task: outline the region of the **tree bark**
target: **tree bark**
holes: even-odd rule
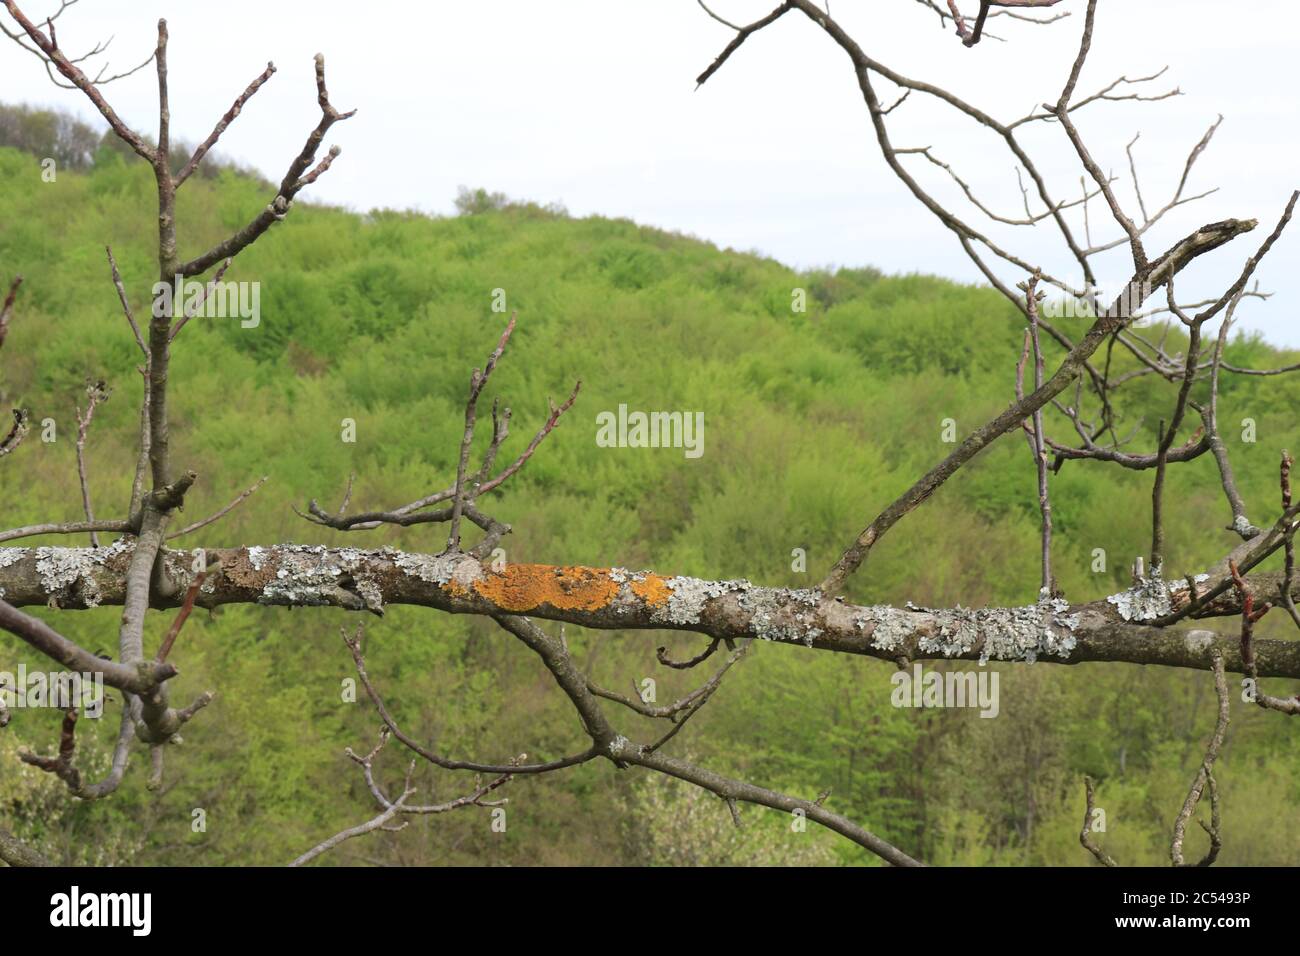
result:
[[[1245,673],[1238,637],[1200,629],[1181,630],[1148,624],[1187,605],[1187,584],[1148,586],[1079,605],[1056,601],[1018,607],[934,609],[855,605],[812,589],[769,588],[741,580],[714,581],[613,568],[512,564],[498,570],[470,555],[286,545],[205,550],[208,572],[194,605],[209,608],[230,604],[333,607],[381,614],[387,605],[404,604],[482,616],[526,615],[597,629],[690,631],[732,641],[749,637],[895,661],[936,660],[1042,661],[1063,664],[1110,661],[1212,670],[1215,653],[1222,654],[1227,670]],[[65,610],[123,604],[134,543],[128,536],[106,548],[0,548],[0,596],[15,606],[53,605]],[[197,551],[164,549],[150,608],[179,607],[193,578]],[[1257,641],[1254,647],[1260,676],[1300,678],[1300,641]],[[1199,619],[1240,614],[1240,598],[1229,590],[1192,615]],[[1255,594],[1276,594],[1281,575],[1260,573],[1248,579]]]

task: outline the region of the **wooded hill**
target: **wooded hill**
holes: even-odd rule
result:
[[[579,377],[584,385],[576,407],[492,506],[515,530],[503,543],[510,560],[609,565],[812,587],[863,522],[945,454],[944,419],[956,420],[958,434],[1004,408],[1012,396],[1023,318],[994,292],[919,275],[885,277],[871,268],[797,272],[773,260],[615,218],[584,218],[482,192],[465,194],[454,218],[378,209],[365,215],[306,203],[237,260],[226,279],[260,283],[260,323],[195,318],[178,337],[171,364],[172,455],[202,476],[186,500],[186,521],[211,513],[265,474],[269,482],[221,523],[182,542],[210,546],[297,541],[435,552],[443,547],[437,526],[337,534],[295,516],[313,498],[334,509],[354,472],[353,509],[394,505],[443,486],[455,469],[469,371],[492,349],[508,316],[491,310],[497,288],[520,323],[488,393],[514,408],[513,435],[529,436]],[[1215,697],[1210,675],[1122,665],[1000,665],[1001,714],[893,708],[890,663],[759,645],[673,746],[755,782],[810,797],[830,787],[833,808],[933,864],[1088,864],[1078,841],[1085,773],[1097,778],[1109,852],[1129,864],[1167,864],[1169,832],[1214,721]],[[342,748],[370,749],[379,721],[367,703],[344,703],[340,685],[355,672],[338,633],[346,611],[236,607],[196,613],[182,636],[180,698],[213,687],[219,695],[170,758],[164,790],[147,792],[142,760],[110,800],[74,803],[57,780],[16,760],[18,744],[44,750],[59,736],[57,711],[20,710],[0,736],[0,819],[60,859],[123,863],[279,864],[370,813],[371,799]],[[43,182],[40,143],[0,149],[0,274],[27,277],[0,363],[5,402],[30,408],[34,432],[0,472],[5,526],[80,518],[74,411],[88,380],[104,380],[120,393],[97,411],[87,448],[92,500],[103,515],[126,508],[138,426],[139,356],[110,279],[103,246],[111,244],[137,311],[146,311],[155,265],[155,189],[146,165],[100,143]],[[507,832],[492,832],[487,809],[416,819],[404,832],[352,840],[325,859],[335,863],[635,863],[876,862],[816,827],[792,835],[784,815],[750,808],[739,832],[716,797],[601,763],[510,784]],[[368,669],[406,730],[455,758],[552,757],[572,750],[578,733],[548,674],[489,622],[397,607],[368,624]],[[880,545],[847,590],[853,601],[937,606],[1033,603],[1038,589],[1036,480],[1024,440],[1011,434],[973,463]],[[1300,863],[1300,745],[1285,723],[1235,699],[1231,729],[1216,771],[1225,806],[1224,864]],[[1070,461],[1052,479],[1058,581],[1073,602],[1126,588],[1133,559],[1149,546],[1150,475]],[[1264,515],[1276,502],[1278,448],[1300,448],[1300,379],[1226,377],[1220,420],[1254,419],[1256,440],[1232,448],[1242,495]],[[1172,573],[1198,570],[1233,544],[1229,531],[1206,536],[1207,514],[1230,521],[1209,455],[1171,473],[1166,546]],[[569,630],[567,638],[601,685],[625,688],[629,674],[653,676],[665,701],[700,680],[654,664],[655,634]],[[265,186],[228,166],[182,192],[177,213],[197,243],[219,240],[267,203]],[[620,408],[704,413],[705,452],[597,446],[597,415]],[[113,649],[118,609],[59,614],[58,627],[85,647]],[[82,772],[105,768],[117,719],[78,730]],[[1298,359],[1240,335],[1226,350],[1233,365],[1272,368]],[[421,799],[457,796],[465,782],[421,768]],[[0,638],[0,670],[47,665],[9,637]],[[1124,386],[1132,409],[1151,409],[1157,383],[1152,375]],[[1154,448],[1157,422],[1128,416],[1119,430]],[[676,657],[699,651],[701,638],[680,634],[669,643]],[[1260,636],[1289,636],[1277,614],[1261,623]],[[340,441],[342,419],[356,420],[356,443]],[[38,422],[54,419],[57,440],[40,441]],[[159,641],[172,616],[158,613],[149,632]],[[1205,836],[1191,830],[1187,855],[1199,856]],[[194,809],[205,810],[206,832],[191,831]],[[1296,693],[1294,682],[1272,681],[1271,694]],[[806,312],[792,311],[795,289],[806,290]],[[395,757],[383,772],[398,781],[405,765]],[[21,544],[86,544],[64,537]]]

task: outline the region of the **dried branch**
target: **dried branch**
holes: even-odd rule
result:
[[[721,638],[715,638],[709,642],[705,650],[698,655],[683,661],[674,661],[668,657],[666,646],[659,646],[656,651],[656,658],[658,662],[671,668],[681,670],[693,668],[711,657],[717,650],[721,642]]]
[[[1052,513],[1047,474],[1048,469],[1042,410],[1040,406],[1034,413],[1028,440],[1035,463],[1038,479],[1038,495],[1041,520],[1041,573],[1040,594],[1044,597],[1052,596],[1056,590],[1052,570]],[[1038,305],[1039,297],[1037,286],[1040,277],[1035,273],[1023,287],[1026,298],[1026,311],[1030,320],[1026,335],[1026,350],[1032,345],[1034,360],[1034,390],[1042,389],[1044,376],[1044,359],[1039,333]],[[1022,357],[1017,384],[1017,400],[1023,400],[1023,369],[1024,357]]]
[[[1098,186],[1115,220],[1129,237],[1135,271],[1140,274],[1146,270],[1148,263],[1147,255],[1137,227],[1121,207],[1110,185],[1110,181],[1093,158],[1072,120],[1069,107],[1081,70],[1090,50],[1094,26],[1097,0],[1089,0],[1081,44],[1068,80],[1055,106],[1055,115],[1071,142],[1081,163]]]
[[[75,752],[75,725],[79,715],[75,708],[70,708],[65,712],[57,754],[51,757],[40,756],[24,749],[19,751],[19,757],[23,762],[55,775],[65,782],[75,794],[81,789],[80,773],[72,762]]]
[[[1206,406],[1199,408],[1206,434],[1220,473],[1221,483],[1233,516],[1231,527],[1245,539],[1250,539],[1260,532],[1248,519],[1244,501],[1237,487],[1227,448],[1219,432],[1217,414],[1223,351],[1240,297],[1236,297],[1229,304],[1220,328],[1211,364],[1210,385],[1210,400]]]
[[[105,246],[106,252],[114,285],[117,292],[122,309],[142,353],[147,359],[149,351],[133,313],[117,264],[113,255],[111,247]]]
[[[154,660],[160,663],[166,660],[181,630],[193,609],[195,600],[207,575],[206,570],[198,573],[193,582],[187,590],[181,609],[174,620],[158,650]]]
[[[1153,534],[1150,560],[1153,573],[1159,575],[1164,562],[1163,492],[1169,451],[1184,418],[1190,397],[1191,389],[1196,377],[1197,362],[1200,354],[1201,327],[1204,320],[1192,320],[1187,318],[1174,303],[1174,280],[1171,276],[1166,288],[1169,306],[1189,328],[1189,340],[1187,352],[1185,373],[1171,420],[1167,430],[1161,422],[1155,478],[1152,495]]]
[[[233,261],[228,257],[220,266],[214,274],[212,278],[204,287],[201,294],[187,304],[182,315],[172,326],[168,336],[168,342],[174,340],[182,329],[191,319],[195,317],[206,302],[207,298],[222,281]]]
[[[476,417],[477,400],[503,353],[516,324],[516,317],[513,313],[508,323],[482,371],[476,368],[472,373],[465,413],[465,425],[462,438],[453,495],[453,503],[446,551],[456,551],[460,549],[460,538],[459,531],[461,515],[465,505],[465,483],[469,456],[473,440]]]
[[[1224,739],[1229,721],[1229,696],[1222,658],[1216,654],[1214,661],[1215,686],[1218,698],[1218,712],[1215,729],[1182,808],[1176,818],[1171,845],[1171,859],[1174,866],[1185,866],[1183,851],[1186,824],[1194,812],[1206,787],[1210,787],[1212,807],[1212,825],[1206,828],[1211,838],[1211,845],[1207,855],[1194,865],[1201,867],[1211,866],[1217,858],[1221,845],[1217,788],[1213,776],[1213,767]]]
[[[403,733],[390,714],[382,699],[373,685],[366,670],[361,648],[362,628],[358,626],[356,634],[350,637],[345,628],[341,628],[341,636],[352,655],[362,684],[386,727],[398,741],[423,759],[445,770],[466,770],[479,773],[498,774],[534,774],[547,773],[584,763],[599,755],[592,749],[553,761],[533,764],[511,764],[497,765],[475,762],[450,760],[432,752]]]
[[[0,861],[11,867],[48,867],[56,865],[53,861],[18,838],[8,830],[0,827]]]
[[[276,71],[275,65],[269,61],[266,70],[260,75],[238,96],[229,110],[220,119],[212,132],[196,149],[187,163],[176,176],[175,183],[177,187],[183,184],[198,167],[205,156],[232,122],[240,115],[243,107],[270,78]]]
[[[1094,301],[1088,290],[1096,287],[1087,251],[1078,244],[1060,211],[1065,205],[1052,199],[1041,174],[1015,137],[1015,127],[1000,123],[948,91],[901,75],[871,57],[826,13],[808,0],[794,0],[740,33],[702,78],[714,72],[746,37],[770,23],[789,8],[797,8],[827,33],[853,61],[856,77],[871,116],[881,151],[888,165],[909,190],[956,235],[966,252],[994,286],[1022,309],[1027,307],[998,277],[974,248],[978,243],[1002,261],[1088,302]],[[943,207],[920,186],[899,161],[901,151],[892,144],[885,122],[885,113],[874,88],[872,76],[877,74],[900,87],[932,95],[1000,135],[1038,190],[1039,196],[1084,273],[1085,291],[1080,291],[1003,248]],[[821,585],[824,591],[836,594],[864,559],[877,539],[987,445],[1032,416],[1071,383],[1079,372],[1087,370],[1107,406],[1104,382],[1088,361],[1103,341],[1123,331],[1145,299],[1198,256],[1255,227],[1253,222],[1230,221],[1202,227],[1151,264],[1141,242],[1141,231],[1123,211],[1111,187],[1070,120],[1071,103],[1080,72],[1091,47],[1095,2],[1090,8],[1083,39],[1068,80],[1051,112],[1068,134],[1078,158],[1131,242],[1135,273],[1117,303],[1109,309],[1095,309],[1100,317],[1082,340],[1070,346],[1065,362],[1044,384],[997,419],[977,430],[950,456],[877,517],[848,549]],[[1203,145],[1189,157],[1188,169]],[[1064,337],[1044,326],[1059,341]],[[1109,96],[1115,84],[1098,96]]]
[[[0,457],[4,457],[16,449],[29,430],[29,413],[24,409],[13,409],[14,422],[7,434],[0,441]],[[19,288],[24,280],[19,274],[13,280],[0,308],[0,347],[4,343]]]
[[[191,533],[216,522],[232,511],[245,500],[257,491],[269,479],[269,475],[261,478],[251,486],[242,492],[228,504],[210,516],[195,522],[167,535],[167,540],[172,540]]]
[[[979,16],[981,36],[975,36],[966,24],[965,19],[958,8],[956,0],[947,0],[946,8],[934,0],[915,0],[939,15],[941,26],[952,20],[958,35],[963,41],[964,45],[973,46],[984,36],[999,40],[982,29],[984,21],[1001,16],[1036,25],[1047,25],[1070,16],[1068,11],[1061,12],[1048,17],[1035,17],[1009,9],[992,10],[988,8],[999,5],[994,2],[982,6]],[[1034,6],[1049,6],[1059,0],[1047,0],[1041,3],[1007,3],[1007,7]]]
[[[18,274],[12,281],[9,289],[0,307],[0,346],[3,345],[7,333],[18,291],[23,281],[23,277]]]
[[[126,767],[129,744],[134,735],[135,720],[128,705],[123,711],[109,771],[103,780],[92,784],[85,783],[75,763],[75,725],[79,715],[72,707],[65,713],[57,755],[50,758],[38,755],[21,748],[18,755],[23,762],[53,774],[65,783],[71,795],[84,800],[100,799],[114,793],[122,780]]]
[[[833,595],[841,590],[848,576],[860,566],[876,541],[898,521],[924,501],[960,468],[1001,435],[1017,427],[1070,385],[1082,365],[1111,333],[1123,328],[1131,318],[1131,308],[1197,257],[1254,228],[1255,223],[1230,220],[1201,228],[1174,246],[1152,266],[1132,279],[1113,307],[1100,317],[1044,384],[972,433],[948,456],[876,517],[848,548],[822,584],[820,590]]]
[[[76,454],[79,480],[86,523],[93,526],[95,522],[89,491],[84,452],[87,435],[97,405],[107,400],[112,391],[102,382],[88,383],[86,390],[88,402],[84,418],[79,406],[75,407],[78,426],[76,445]],[[98,548],[100,544],[97,531],[92,528],[90,538],[92,547]]]
[[[16,449],[26,435],[29,429],[29,417],[27,411],[22,409],[13,409],[14,423],[4,437],[0,439],[0,457],[4,457]]]
[[[109,124],[113,131],[139,155],[153,164],[155,160],[155,151],[119,117],[100,92],[98,85],[129,75],[147,65],[151,58],[129,72],[105,79],[98,77],[93,81],[86,76],[74,61],[70,60],[56,45],[51,25],[51,37],[47,38],[41,30],[27,18],[14,0],[4,0],[5,7],[34,45],[35,49],[21,42],[21,35],[5,30],[5,34],[31,52],[35,52],[46,61],[48,73],[50,65],[75,88],[81,90]]]
[[[981,0],[980,9],[973,28],[968,30],[954,0],[948,0],[950,9],[957,28],[958,35],[962,37],[965,46],[972,47],[980,41],[985,23],[989,16],[991,7],[1040,8],[1053,6],[1061,0]],[[1030,22],[1042,23],[1052,21],[1032,20]]]
[[[99,520],[90,522],[48,523],[27,526],[0,532],[0,543],[32,536],[52,534],[76,534],[101,531],[122,533],[131,531],[130,522],[123,520]]]
[[[178,266],[177,273],[186,277],[200,275],[222,260],[234,258],[242,250],[253,243],[275,223],[285,218],[297,193],[317,178],[340,153],[339,146],[331,146],[327,158],[308,177],[303,176],[315,160],[316,153],[327,133],[335,123],[351,118],[356,111],[338,112],[330,102],[326,86],[324,56],[318,53],[315,58],[316,80],[321,117],[317,126],[309,135],[299,155],[293,160],[280,185],[276,195],[260,214],[239,231],[203,254]]]
[[[1295,584],[1295,561],[1294,538],[1295,533],[1294,529],[1287,533],[1284,546],[1285,552],[1285,568],[1282,580],[1279,586],[1279,598],[1281,605],[1286,609],[1296,626],[1300,628],[1300,616],[1291,592]],[[1292,506],[1292,493],[1291,476],[1294,460],[1290,454],[1284,450],[1281,455],[1280,474],[1281,499],[1284,511],[1289,511]]]
[[[720,775],[665,754],[659,749],[672,734],[651,745],[637,745],[611,725],[602,712],[598,698],[588,690],[586,679],[574,664],[564,643],[550,638],[528,618],[502,614],[495,618],[498,624],[534,651],[573,705],[597,752],[618,766],[639,766],[690,782],[721,797],[732,806],[739,800],[789,812],[801,811],[810,819],[844,836],[895,866],[919,866],[917,860],[870,832],[839,815],[826,810],[820,802],[803,800]]]
[[[0,628],[19,637],[39,652],[60,663],[73,672],[102,674],[105,684],[133,694],[145,693],[176,674],[177,670],[173,665],[162,663],[137,667],[102,659],[90,653],[56,631],[39,619],[25,614],[7,601],[0,598]]]
[[[361,767],[370,790],[382,807],[381,813],[367,822],[340,832],[313,847],[290,863],[291,867],[301,866],[349,839],[380,830],[395,832],[405,827],[405,822],[393,828],[389,823],[401,815],[439,814],[470,806],[497,807],[505,805],[507,800],[485,800],[487,796],[510,781],[512,774],[506,773],[486,783],[479,783],[471,793],[442,804],[412,806],[406,802],[418,791],[412,785],[415,761],[408,768],[403,793],[395,800],[390,800],[376,783],[373,774],[373,762],[389,737],[385,727],[376,746],[368,755],[359,756],[349,748],[344,753]]]
[[[1086,849],[1103,865],[1107,867],[1115,867],[1119,864],[1096,844],[1092,837],[1092,826],[1095,807],[1095,787],[1093,779],[1089,776],[1085,776],[1086,807],[1082,827],[1080,833],[1080,843]]]
[[[1267,602],[1256,608],[1254,593],[1234,561],[1230,561],[1231,578],[1241,604],[1241,619],[1240,642],[1242,660],[1251,679],[1251,699],[1262,708],[1293,716],[1300,714],[1300,697],[1288,699],[1278,698],[1265,694],[1260,683],[1254,644],[1254,625],[1267,614],[1273,605]],[[1283,581],[1283,586],[1289,586],[1293,575],[1293,568],[1289,566]],[[1286,538],[1288,546],[1295,531],[1293,526]],[[1288,489],[1284,487],[1284,499],[1289,503]],[[1288,590],[1285,597],[1291,602],[1291,596]]]
[[[702,8],[713,18],[736,30],[736,35],[708,68],[696,78],[697,89],[707,81],[745,41],[749,36],[774,22],[790,10],[794,4],[789,2],[783,3],[766,16],[746,26],[738,27],[722,19],[712,12],[701,0],[697,0]]]
[[[1126,662],[1210,670],[1212,649],[1223,653],[1227,669],[1244,674],[1238,636],[1201,631],[1196,642],[1168,625],[1186,617],[1202,620],[1241,614],[1230,576],[1223,585],[1215,565],[1200,582],[1196,601],[1185,583],[1162,584],[1169,615],[1144,592],[1121,592],[1099,600],[1063,606],[922,609],[855,605],[812,590],[761,587],[746,581],[717,581],[618,569],[509,563],[499,570],[472,554],[438,555],[316,546],[277,545],[203,549],[210,571],[195,606],[207,608],[238,604],[341,608],[372,613],[389,605],[407,604],[483,616],[518,614],[601,630],[691,631],[726,641],[757,637],[792,646],[896,660],[900,655],[912,660],[1036,660],[1067,665],[1091,661]],[[85,570],[56,584],[41,578],[42,548],[0,549],[0,587],[12,606],[44,606],[54,599],[63,610],[123,604],[130,544],[124,544],[111,562],[93,549],[61,549],[60,563]],[[179,608],[199,551],[164,550],[151,608]],[[1257,641],[1256,656],[1261,675],[1300,678],[1300,641]],[[1283,546],[1285,533],[1296,521],[1296,506],[1267,533],[1236,555],[1243,574]],[[1251,573],[1248,582],[1255,593],[1275,594],[1283,576],[1278,573]],[[939,649],[930,641],[939,633],[986,635]],[[1022,630],[1023,621],[1041,625]]]
[[[559,407],[550,402],[549,416],[518,457],[493,477],[488,478],[509,431],[511,412],[508,407],[499,415],[497,403],[492,406],[493,434],[480,466],[473,475],[468,475],[468,457],[473,441],[477,415],[477,401],[515,326],[513,314],[484,371],[474,370],[465,412],[465,425],[460,446],[455,483],[450,487],[390,511],[367,511],[348,516],[344,513],[351,498],[352,482],[350,478],[343,504],[335,515],[326,512],[314,498],[309,503],[307,513],[295,512],[306,520],[341,531],[368,530],[387,524],[402,526],[450,521],[452,525],[448,540],[448,550],[459,549],[459,520],[463,515],[485,531],[485,538],[470,552],[480,557],[490,553],[502,536],[510,531],[508,526],[477,510],[474,504],[480,496],[499,487],[520,470],[576,401],[582,382],[578,381],[566,400]],[[433,512],[422,510],[449,499],[453,500],[452,507]]]
[[[668,719],[675,724],[674,733],[715,693],[728,670],[741,659],[752,642],[750,638],[731,654],[726,661],[707,682],[685,696],[669,704],[660,706],[650,706],[637,695],[631,698],[599,687],[591,681],[587,681],[587,689],[594,695],[620,704],[645,717]],[[688,712],[678,720],[683,711]]]

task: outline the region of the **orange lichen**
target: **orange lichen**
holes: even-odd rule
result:
[[[646,573],[643,580],[633,580],[630,585],[632,591],[649,605],[657,607],[666,603],[672,594],[672,590],[663,577],[650,573]]]
[[[546,605],[557,609],[595,611],[608,607],[618,595],[620,585],[611,578],[609,569],[584,567],[562,567],[543,565],[520,564],[506,566],[501,572],[491,571],[472,583],[475,592],[498,607],[512,612],[525,612]]]

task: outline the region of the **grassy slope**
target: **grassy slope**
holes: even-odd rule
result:
[[[511,560],[620,565],[793,585],[811,585],[868,517],[946,452],[940,422],[951,416],[963,432],[1007,403],[1022,331],[1016,315],[995,293],[921,276],[882,278],[869,270],[800,275],[775,262],[618,220],[561,218],[527,206],[450,219],[302,206],[238,261],[228,278],[261,282],[261,326],[242,330],[235,320],[194,320],[181,336],[173,360],[173,456],[201,474],[185,517],[207,514],[264,473],[273,480],[227,520],[189,543],[349,542],[439,551],[438,527],[326,535],[291,512],[314,496],[332,508],[355,471],[354,508],[396,505],[444,485],[452,474],[468,373],[492,348],[505,317],[490,310],[492,289],[503,288],[521,323],[490,391],[513,407],[516,449],[579,376],[585,385],[577,408],[491,508],[517,530],[506,543]],[[1083,772],[1100,777],[1112,851],[1126,862],[1162,862],[1169,828],[1212,722],[1212,689],[1206,677],[1099,665],[1002,669],[1002,719],[891,708],[890,665],[762,646],[684,736],[698,759],[809,795],[833,786],[835,807],[936,862],[1078,863]],[[378,722],[366,708],[339,699],[351,663],[336,634],[343,612],[233,608],[192,620],[178,650],[184,696],[212,685],[221,695],[170,758],[166,791],[147,795],[139,760],[120,794],[96,805],[65,807],[45,781],[0,763],[0,814],[78,854],[90,836],[108,840],[108,858],[181,863],[282,863],[328,833],[366,817],[371,805],[341,748],[368,745]],[[107,378],[119,391],[97,415],[88,451],[98,514],[119,513],[129,492],[138,390],[137,353],[108,280],[102,244],[112,243],[137,309],[144,311],[151,279],[152,184],[144,166],[103,151],[94,172],[43,183],[33,157],[0,148],[0,271],[29,277],[2,359],[7,397],[57,421],[58,441],[29,440],[0,472],[5,525],[78,517],[72,406],[86,377]],[[372,670],[404,724],[454,756],[559,755],[581,744],[575,723],[537,663],[487,623],[398,608],[368,628]],[[642,781],[602,765],[512,785],[507,833],[491,833],[485,810],[417,822],[403,835],[349,843],[335,861],[476,862],[628,862],[679,859],[716,842],[707,813],[665,811]],[[1036,495],[1025,443],[1013,435],[992,449],[883,541],[850,593],[857,600],[969,605],[1030,601],[1036,591]],[[1149,479],[1080,463],[1053,477],[1060,580],[1071,599],[1089,599],[1123,586],[1126,565],[1148,546]],[[1283,721],[1237,703],[1221,776],[1229,828],[1225,862],[1300,861],[1300,825],[1294,817],[1300,754]],[[1243,491],[1259,521],[1274,507],[1277,449],[1297,445],[1296,380],[1230,380],[1222,420],[1256,419],[1258,443],[1233,443]],[[1174,569],[1195,569],[1230,545],[1210,457],[1171,473],[1168,549]],[[628,406],[705,412],[705,454],[595,447],[595,414]],[[188,255],[245,222],[268,198],[255,184],[228,173],[184,190],[178,216]],[[653,674],[662,700],[694,679],[653,665],[653,635],[569,633],[607,687]],[[798,838],[771,814],[722,859],[802,859],[797,852],[860,863],[864,857],[811,833]],[[93,647],[112,647],[116,610],[58,615],[59,626]],[[0,748],[54,741],[58,716],[28,711],[12,723]],[[1284,360],[1259,341],[1232,344],[1231,361],[1267,365]],[[426,774],[422,795],[446,799],[466,783]],[[792,288],[810,290],[808,313],[790,311]],[[791,571],[791,549],[807,549],[809,573]],[[357,420],[357,443],[340,442],[341,419]],[[1092,572],[1093,548],[1107,550],[1108,572]],[[194,808],[206,811],[207,832],[190,832]],[[0,668],[24,655],[6,640]],[[1131,391],[1135,407],[1153,386],[1146,378]],[[668,640],[680,652],[698,645],[684,636]],[[151,622],[156,641],[171,616]]]

